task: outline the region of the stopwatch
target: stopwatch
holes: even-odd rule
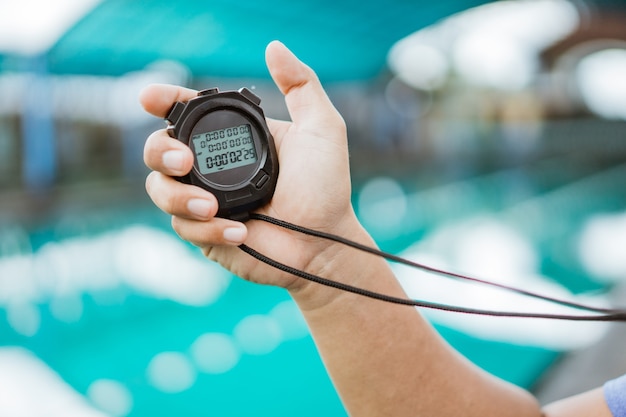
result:
[[[186,102],[176,102],[165,117],[168,134],[190,147],[194,157],[194,163],[190,172],[184,176],[175,178],[179,181],[201,187],[215,195],[218,202],[217,216],[242,221],[247,220],[250,212],[268,203],[272,198],[277,182],[279,167],[274,141],[266,122],[259,98],[245,87],[235,91],[220,91],[216,87],[198,92],[198,96]]]

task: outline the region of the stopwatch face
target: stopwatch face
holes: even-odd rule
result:
[[[277,182],[279,168],[277,155],[274,142],[264,117],[259,98],[245,88],[235,91],[221,92],[216,88],[199,91],[198,96],[186,102],[175,102],[165,118],[169,125],[167,129],[168,133],[190,147],[194,157],[194,166],[188,174],[175,178],[179,181],[201,187],[213,194],[218,202],[218,210],[216,216],[243,221],[247,221],[250,212],[268,203],[272,198]]]
[[[261,163],[263,145],[261,141],[261,133],[257,127],[255,122],[237,111],[223,109],[213,111],[203,116],[196,124],[191,132],[189,145],[195,157],[194,170],[198,177],[213,187],[226,190],[236,188],[251,179],[257,172]]]

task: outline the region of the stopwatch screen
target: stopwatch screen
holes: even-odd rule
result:
[[[249,123],[240,125],[206,132],[193,135],[191,138],[196,155],[199,170],[201,174],[205,175],[232,169],[249,165],[257,162],[257,154]]]

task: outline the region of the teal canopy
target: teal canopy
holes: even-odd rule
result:
[[[273,39],[281,40],[317,71],[322,79],[329,81],[364,79],[376,76],[384,70],[388,49],[399,39],[456,12],[485,3],[485,0],[442,0],[435,2],[420,2],[408,0],[307,0],[295,1],[273,0],[214,0],[210,1],[194,0],[167,1],[163,0],[104,0],[65,34],[49,52],[49,70],[54,73],[118,75],[130,71],[142,69],[156,60],[176,60],[186,65],[195,76],[238,77],[268,77],[264,62],[264,48]]]

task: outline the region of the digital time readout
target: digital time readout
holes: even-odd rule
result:
[[[199,170],[204,175],[245,166],[255,163],[257,160],[257,155],[249,124],[243,124],[243,125],[221,129],[194,135],[191,139],[193,143]]]

